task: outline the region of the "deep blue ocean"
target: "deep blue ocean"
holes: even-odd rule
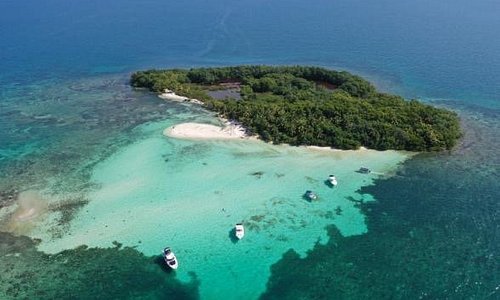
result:
[[[314,64],[352,70],[378,79],[391,90],[396,89],[411,97],[427,97],[460,100],[478,105],[497,107],[500,93],[500,40],[498,36],[500,3],[494,0],[468,1],[407,1],[380,0],[376,1],[319,0],[311,1],[290,0],[218,1],[131,1],[127,0],[87,1],[13,1],[5,0],[0,3],[1,77],[4,83],[36,78],[81,76],[110,72],[124,72],[147,67],[218,65],[249,63],[293,64]]]
[[[192,1],[148,0],[141,1],[119,0],[0,0],[0,208],[8,204],[17,193],[16,180],[28,183],[35,180],[38,168],[46,170],[49,163],[87,158],[99,148],[103,153],[128,142],[117,133],[128,132],[137,124],[164,118],[153,96],[131,90],[127,85],[128,75],[137,69],[255,64],[309,64],[350,71],[372,80],[381,90],[421,100],[457,111],[462,119],[465,137],[455,151],[418,155],[406,162],[392,178],[379,180],[365,191],[380,201],[362,207],[368,218],[369,234],[344,239],[332,227],[330,244],[317,246],[306,258],[299,258],[291,249],[273,268],[263,299],[500,299],[500,183],[500,20],[500,0],[417,1],[401,0],[246,0]],[[196,279],[189,285],[157,278],[153,266],[142,266],[147,259],[131,249],[78,250],[57,256],[49,256],[35,250],[36,241],[0,232],[0,253],[20,253],[25,260],[12,261],[1,255],[0,264],[4,269],[0,294],[13,299],[17,297],[136,298],[197,298]],[[57,155],[47,153],[82,128],[93,129],[93,134],[82,138],[90,141],[83,149],[69,148]],[[72,171],[67,164],[49,168],[50,175]],[[97,266],[107,265],[116,269],[114,277],[97,271]],[[75,261],[65,266],[61,255],[77,256],[86,266]],[[108,119],[107,129],[91,127],[94,119]],[[63,279],[74,273],[77,280],[68,285]],[[72,116],[74,121],[58,121],[61,115]],[[44,292],[44,284],[55,284],[50,293]],[[21,294],[28,288],[38,294]],[[28,262],[41,261],[38,269]],[[299,259],[303,268],[295,267]],[[102,283],[97,288],[95,278]]]

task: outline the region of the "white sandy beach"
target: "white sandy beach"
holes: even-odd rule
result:
[[[229,122],[227,122],[225,127],[221,127],[213,125],[208,124],[194,123],[184,123],[176,125],[166,128],[163,132],[164,135],[169,137],[185,139],[236,139],[251,138],[246,134],[246,130],[241,125]]]
[[[167,128],[162,132],[165,136],[182,139],[202,140],[221,139],[258,139],[258,136],[249,136],[243,126],[235,122],[225,121],[225,127],[222,127],[208,124],[196,123],[182,123]],[[302,146],[312,151],[329,152],[333,152],[346,154],[351,152],[360,153],[369,153],[377,150],[370,150],[365,147],[361,147],[355,150],[344,150],[327,147],[311,146]],[[283,144],[283,145],[287,146],[289,145]]]
[[[181,96],[176,94],[172,91],[168,89],[166,89],[165,88],[164,93],[159,94],[158,97],[159,97],[166,100],[181,102],[187,102],[203,105],[203,102],[199,100],[195,99],[191,99],[187,97]]]
[[[343,152],[350,151],[363,152],[369,150],[368,148],[362,146],[355,150],[346,150],[333,148],[329,147],[311,146],[305,146],[307,149],[319,151],[327,151],[331,152],[332,151]]]

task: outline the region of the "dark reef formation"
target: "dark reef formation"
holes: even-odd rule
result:
[[[330,228],[330,240],[327,245],[318,245],[302,260],[292,249],[277,263],[272,267],[272,274],[262,299],[498,299],[500,278],[500,212],[498,172],[499,157],[490,155],[497,151],[500,138],[497,122],[481,113],[481,118],[491,122],[479,123],[474,115],[465,115],[465,137],[459,147],[451,154],[421,154],[406,162],[394,177],[376,180],[375,185],[362,188],[361,193],[371,193],[378,202],[359,203],[367,217],[368,234],[343,238],[334,228]]]
[[[129,247],[121,248],[120,243],[114,243],[115,247],[106,249],[81,247],[51,255],[36,250],[36,242],[26,237],[17,237],[7,233],[0,232],[0,295],[0,299],[152,299],[198,299],[198,287],[199,283],[194,275],[190,283],[184,284],[177,280],[174,273],[169,271],[164,265],[161,257],[146,257],[136,250]]]

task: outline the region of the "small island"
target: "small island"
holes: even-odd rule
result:
[[[166,93],[181,100],[195,99],[194,103],[201,103],[208,109],[218,112],[221,117],[237,121],[253,134],[268,142],[329,147],[341,149],[357,149],[362,146],[378,150],[439,151],[453,148],[461,134],[458,116],[454,112],[422,103],[415,100],[408,101],[399,96],[378,92],[372,84],[360,77],[344,71],[336,71],[318,67],[304,66],[235,66],[229,67],[138,71],[131,76],[131,86],[142,87],[158,93]]]

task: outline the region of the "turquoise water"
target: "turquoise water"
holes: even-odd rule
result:
[[[0,298],[58,298],[70,295],[81,298],[259,298],[371,298],[498,298],[498,236],[500,220],[498,170],[500,75],[499,4],[495,1],[382,1],[371,3],[359,1],[202,1],[178,2],[170,1],[91,1],[81,2],[54,0],[41,2],[28,0],[0,2],[0,232],[0,267]],[[183,122],[218,123],[216,117],[198,107],[165,102],[148,92],[131,90],[126,83],[131,70],[153,67],[185,67],[244,63],[311,64],[350,70],[372,79],[381,89],[428,101],[460,112],[466,137],[452,153],[418,155],[405,161],[406,154],[393,152],[333,152],[269,145],[253,141],[201,142],[174,140],[160,134],[166,126]],[[174,247],[181,263],[177,274],[163,268],[157,253],[167,244]],[[234,244],[229,231],[238,221],[246,222],[247,236]],[[307,188],[315,190],[321,199],[311,204],[300,197]],[[339,176],[339,186],[333,190],[322,182],[330,172]],[[365,164],[378,173],[366,176],[353,171]]]
[[[356,206],[357,201],[372,201],[371,195],[362,195],[356,192],[362,186],[371,184],[373,179],[391,170],[408,156],[397,152],[355,151],[337,152],[269,145],[258,141],[237,141],[189,142],[166,138],[161,134],[164,127],[176,123],[168,122],[150,123],[136,128],[143,136],[137,141],[121,149],[94,167],[89,181],[95,187],[87,196],[89,202],[74,216],[68,231],[54,239],[51,230],[59,212],[44,217],[29,235],[42,240],[38,248],[44,252],[55,253],[84,244],[93,247],[111,247],[114,240],[134,248],[149,256],[157,255],[167,244],[174,249],[182,267],[176,272],[179,279],[190,281],[192,271],[200,278],[200,294],[202,298],[236,297],[255,298],[264,291],[270,268],[290,248],[296,249],[303,255],[317,243],[325,243],[328,239],[326,226],[334,224],[344,236],[364,234],[366,230],[364,217]],[[232,231],[234,224],[242,221],[247,228],[244,240],[235,243]],[[319,196],[319,200],[312,203],[302,197],[306,189],[313,189]],[[339,179],[340,185],[333,189],[324,182],[332,171]],[[355,172],[360,164],[370,166],[378,175],[368,175]]]

